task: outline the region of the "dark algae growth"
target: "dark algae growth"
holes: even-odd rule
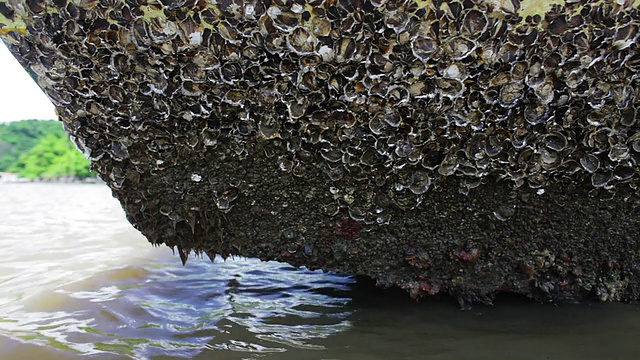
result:
[[[399,286],[415,297],[450,293],[463,305],[475,302],[491,303],[497,292],[511,292],[546,301],[597,298],[603,301],[637,301],[640,297],[640,216],[638,190],[640,180],[639,67],[640,11],[634,1],[499,1],[329,0],[299,1],[228,0],[214,3],[191,1],[32,1],[0,1],[0,35],[23,66],[33,72],[57,109],[65,127],[122,204],[130,222],[154,244],[175,248],[184,262],[192,250],[209,256],[237,254],[371,277],[381,286]]]

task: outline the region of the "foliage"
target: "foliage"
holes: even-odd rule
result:
[[[32,148],[44,137],[49,134],[55,134],[59,136],[65,136],[61,124],[57,121],[24,120],[26,121],[18,121],[6,124],[0,124],[0,172],[7,171],[10,166],[17,161],[20,155]]]
[[[89,161],[79,152],[68,138],[58,121],[45,121],[29,120],[25,121],[13,122],[9,124],[0,124],[0,171],[6,171],[17,172],[21,177],[34,178],[78,177],[82,178],[93,176],[89,169]]]

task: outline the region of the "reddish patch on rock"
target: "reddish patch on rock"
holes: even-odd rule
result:
[[[356,237],[359,232],[362,228],[360,224],[352,219],[348,218],[340,220],[336,226],[336,230],[339,236],[345,238],[352,239]]]
[[[480,254],[480,250],[473,248],[474,249],[466,250],[462,250],[458,252],[455,252],[451,254],[451,258],[454,259],[461,261],[470,262],[474,262],[479,258]]]
[[[567,263],[571,261],[571,259],[570,255],[567,254],[567,252],[563,252],[556,258],[559,260],[563,262]]]
[[[405,257],[405,261],[411,266],[418,269],[425,269],[429,268],[429,262],[428,258],[422,256],[410,255]]]
[[[326,236],[322,242],[324,245],[328,247],[329,246],[335,242],[335,240],[334,238],[330,236]]]

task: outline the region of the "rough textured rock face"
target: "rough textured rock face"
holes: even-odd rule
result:
[[[283,261],[298,265],[372,276],[383,286],[399,285],[415,296],[448,292],[463,302],[489,302],[498,291],[522,293],[538,299],[575,299],[597,295],[601,300],[638,300],[640,296],[640,211],[638,196],[640,151],[639,12],[633,1],[550,1],[278,0],[162,1],[126,0],[0,1],[0,36],[53,101],[63,124],[123,205],[130,222],[154,244],[176,248],[184,262],[191,250],[211,256],[236,254]]]

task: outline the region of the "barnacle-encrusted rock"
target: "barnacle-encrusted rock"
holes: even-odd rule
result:
[[[53,102],[64,125],[123,206],[131,223],[153,243],[175,247],[184,262],[192,250],[211,256],[237,254],[284,261],[298,265],[372,276],[382,285],[399,285],[415,296],[445,292],[461,300],[489,302],[498,291],[511,291],[542,299],[574,299],[592,295],[604,300],[640,300],[640,212],[638,190],[640,183],[639,68],[640,13],[637,1],[397,0],[9,0],[0,2],[0,36]]]

